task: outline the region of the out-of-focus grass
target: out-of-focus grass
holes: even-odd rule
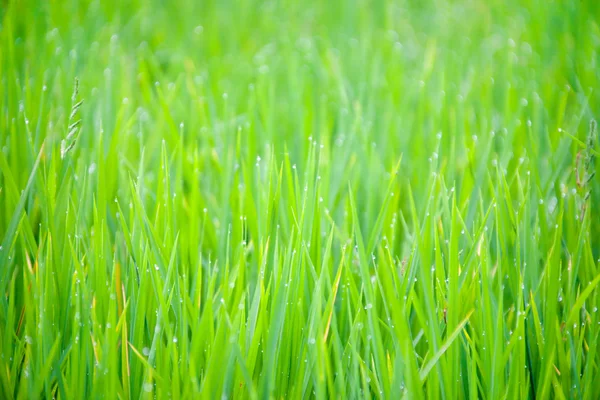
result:
[[[600,4],[595,1],[280,1],[7,1],[0,7],[0,398],[304,398],[595,398],[599,397],[600,269],[600,184],[597,175],[598,133],[589,134],[590,120],[599,114]]]

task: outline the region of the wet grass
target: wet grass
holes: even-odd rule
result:
[[[72,1],[52,2],[8,0],[0,4],[0,398],[375,398],[440,399],[477,398],[599,398],[600,188],[596,160],[600,146],[593,119],[599,115],[600,6],[594,1],[526,1],[320,2]]]

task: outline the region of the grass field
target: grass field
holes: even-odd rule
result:
[[[192,399],[245,398],[258,399],[337,398],[439,399],[600,398],[600,181],[599,166],[600,136],[593,120],[600,115],[600,2],[592,0],[257,1],[61,0],[2,0],[0,12],[0,399]]]

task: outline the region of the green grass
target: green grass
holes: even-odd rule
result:
[[[600,115],[600,3],[594,0],[278,1],[74,1],[3,0],[0,11],[0,399],[169,398],[341,398],[438,399],[599,398],[600,213],[599,135],[591,121]]]

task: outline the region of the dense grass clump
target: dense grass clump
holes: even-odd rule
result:
[[[533,0],[315,1],[3,0],[0,11],[0,399],[169,398],[345,398],[433,399],[600,398],[600,217],[599,134],[594,120],[600,113],[600,3],[593,0],[561,1]]]

